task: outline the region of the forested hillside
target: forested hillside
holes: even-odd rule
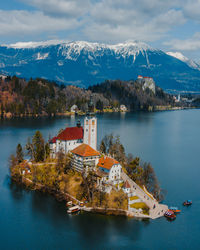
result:
[[[102,93],[105,98],[108,99],[111,104],[112,102],[112,106],[118,106],[122,104],[126,105],[130,110],[148,110],[149,105],[150,106],[158,106],[173,105],[174,103],[172,95],[166,94],[161,88],[157,87],[156,86],[156,90],[155,95],[150,89],[146,88],[147,89],[143,90],[142,86],[137,80],[135,81],[129,81],[114,80],[110,81],[106,81],[103,83],[93,86],[89,87],[89,91],[90,90],[94,93]]]
[[[118,80],[105,82],[92,87],[86,90],[78,87],[59,85],[53,82],[38,78],[27,81],[16,76],[10,77],[9,76],[5,78],[0,77],[0,107],[1,117],[4,117],[6,113],[10,116],[24,116],[47,115],[51,116],[53,115],[64,114],[69,111],[72,105],[76,104],[81,112],[87,112],[90,96],[92,95],[95,107],[99,111],[103,111],[104,109],[108,109],[116,111],[119,110],[119,106],[122,104],[126,105],[129,110],[148,110],[149,106],[164,105],[174,105],[172,96],[164,93],[162,89],[156,87],[156,95],[149,89],[143,90],[141,84],[136,81],[124,81]]]

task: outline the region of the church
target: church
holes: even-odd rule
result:
[[[56,156],[59,152],[63,152],[65,155],[83,144],[85,144],[92,148],[92,149],[96,151],[97,149],[97,119],[94,115],[94,106],[92,98],[92,96],[90,96],[90,101],[88,105],[88,114],[85,118],[84,121],[84,125],[82,128],[80,121],[77,122],[77,126],[75,127],[68,127],[66,128],[56,136],[52,138],[49,142],[50,148],[50,154],[51,158],[56,158]]]
[[[88,145],[95,150],[97,149],[97,118],[89,115],[85,117],[84,121],[84,125],[82,128],[80,121],[78,122],[76,127],[68,127],[66,128],[60,133],[49,141],[50,149],[50,156],[55,159],[58,152],[62,152],[65,154],[72,151],[83,143]]]

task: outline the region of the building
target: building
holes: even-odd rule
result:
[[[78,106],[74,104],[70,109],[71,114],[72,113],[74,113],[78,112]]]
[[[98,168],[97,173],[100,177],[101,175],[101,181],[105,183],[110,183],[117,184],[121,180],[121,176],[122,168],[119,162],[114,159],[110,157],[105,156],[101,158],[100,158],[98,163],[97,166]]]
[[[120,111],[123,112],[127,112],[127,110],[128,110],[126,106],[122,104],[121,106],[120,104]]]
[[[88,145],[83,143],[84,144],[82,144],[71,151],[73,157],[72,158],[72,167],[76,170],[80,172],[83,172],[84,170],[88,171],[90,169],[94,169],[98,162],[100,157],[100,153]]]
[[[50,156],[53,158],[55,158],[57,153],[59,152],[63,152],[65,154],[72,150],[83,143],[83,127],[82,127],[79,122],[76,127],[69,127],[65,129],[55,137],[54,137],[49,141],[50,149]]]
[[[139,75],[137,79],[137,80],[141,85],[142,83],[142,87],[143,91],[148,88],[149,89],[155,94],[156,90],[155,87],[155,83],[152,77],[144,77],[140,75]]]
[[[57,153],[61,151],[62,152],[66,154],[67,153],[83,143],[87,144],[91,147],[96,150],[97,146],[97,118],[95,117],[89,116],[84,119],[84,129],[81,125],[79,121],[76,127],[69,127],[65,129],[60,133],[49,141],[50,149],[50,157],[55,158]]]
[[[97,148],[97,118],[95,117],[89,116],[84,119],[84,138],[83,142],[86,144],[87,144],[91,147],[96,150]]]
[[[123,186],[122,189],[124,192],[124,193],[129,194],[131,191],[131,187],[128,181],[126,181]]]

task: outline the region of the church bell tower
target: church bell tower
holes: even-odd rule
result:
[[[90,96],[90,102],[88,106],[88,111],[89,111],[87,115],[84,120],[84,138],[83,142],[86,144],[87,144],[92,147],[92,148],[96,150],[97,148],[97,118],[95,116],[94,110],[94,106],[92,98],[92,96]]]

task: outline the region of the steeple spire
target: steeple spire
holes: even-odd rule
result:
[[[94,116],[94,104],[92,95],[90,95],[90,100],[88,106],[88,115],[90,116]]]

